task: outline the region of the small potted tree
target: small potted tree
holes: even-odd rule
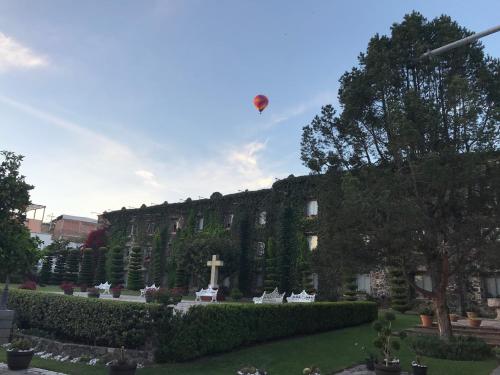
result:
[[[23,370],[28,368],[34,354],[34,349],[32,349],[31,344],[28,340],[24,339],[17,339],[12,342],[9,346],[7,350],[7,365],[10,370]]]
[[[421,308],[419,312],[422,327],[427,328],[432,327],[433,317],[434,313],[430,306],[426,305]]]
[[[477,328],[479,328],[481,326],[482,320],[483,319],[479,318],[475,317],[477,318],[468,318],[468,322],[470,327]]]
[[[113,286],[111,289],[112,294],[113,298],[119,298],[121,296],[121,292],[123,288],[123,287],[120,283],[119,285]]]
[[[87,289],[87,294],[89,298],[99,298],[100,296],[100,292],[98,288],[92,287]]]
[[[259,369],[253,366],[246,366],[237,371],[237,375],[267,375],[267,373],[265,370]]]
[[[65,295],[73,295],[74,291],[74,284],[70,282],[63,282],[60,286],[60,287],[63,291]]]
[[[120,350],[119,358],[112,361],[109,365],[109,369],[108,374],[111,375],[135,375],[137,367],[137,363],[133,361],[129,361],[125,356],[125,351],[123,345]]]
[[[374,346],[379,349],[383,359],[382,363],[375,364],[375,371],[376,375],[401,375],[401,368],[399,360],[395,358],[393,352],[400,349],[400,342],[394,334],[392,330],[392,322],[396,318],[394,313],[388,312],[384,314],[384,318],[377,321],[373,324],[373,328],[377,332],[377,336],[374,342]],[[404,332],[399,332],[399,338],[403,339],[406,336]]]

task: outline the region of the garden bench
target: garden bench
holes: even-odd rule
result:
[[[110,294],[110,290],[111,284],[107,282],[94,286],[96,287],[94,288],[101,290],[103,294]]]
[[[158,287],[154,284],[150,285],[152,286],[148,286],[146,285],[144,289],[140,289],[141,297],[145,297],[147,291],[150,290],[158,291],[161,288],[159,287]]]
[[[286,298],[287,302],[290,303],[311,303],[315,301],[315,294],[308,294],[304,289],[301,293],[297,294],[295,294],[292,292],[290,296]]]
[[[269,293],[268,294],[265,290],[261,297],[254,297],[252,301],[256,304],[279,304],[283,303],[283,299],[285,294],[286,293],[280,294],[277,287],[273,292]]]
[[[210,284],[207,289],[201,289],[200,291],[196,292],[195,291],[196,296],[195,301],[201,301],[202,297],[209,297],[211,300],[211,302],[215,302],[217,301],[217,297],[218,289],[213,289]]]

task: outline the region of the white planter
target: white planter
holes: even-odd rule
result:
[[[12,329],[12,325],[14,317],[14,311],[12,310],[0,310],[0,345],[3,344],[10,342],[10,338]]]
[[[500,320],[500,298],[488,298],[487,301],[488,306],[496,309],[497,315],[496,320]]]

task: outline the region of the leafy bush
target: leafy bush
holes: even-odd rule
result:
[[[466,360],[482,360],[491,356],[491,348],[482,340],[478,338],[470,336],[454,336],[448,341],[441,340],[436,336],[426,336],[421,335],[409,337],[409,344],[413,350],[418,355],[444,359],[465,361]]]
[[[82,298],[39,292],[31,292],[13,289],[9,296],[9,308],[16,310],[16,325],[22,329],[37,329],[50,332],[57,338],[78,343],[116,347],[138,348],[144,346],[148,338],[152,337],[155,325],[163,319],[168,320],[171,315],[170,309],[158,304],[144,304],[129,302],[121,302]]]
[[[183,361],[210,354],[225,352],[235,348],[260,342],[297,335],[308,334],[357,325],[375,320],[377,316],[377,305],[370,302],[342,302],[332,303],[301,304],[265,305],[241,304],[231,304],[200,306],[193,306],[186,314],[173,317],[171,324],[165,324],[159,328],[158,347],[156,353],[156,359],[161,362],[170,361]]]
[[[18,287],[19,289],[32,290],[36,290],[37,287],[36,282],[29,280],[26,281]]]
[[[11,342],[8,348],[8,350],[17,351],[26,351],[30,350],[32,346],[30,341],[26,339],[16,339]]]

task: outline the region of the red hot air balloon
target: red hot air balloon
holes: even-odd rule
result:
[[[253,99],[253,103],[254,105],[260,113],[266,108],[269,102],[268,98],[266,96],[262,95],[258,95]]]

